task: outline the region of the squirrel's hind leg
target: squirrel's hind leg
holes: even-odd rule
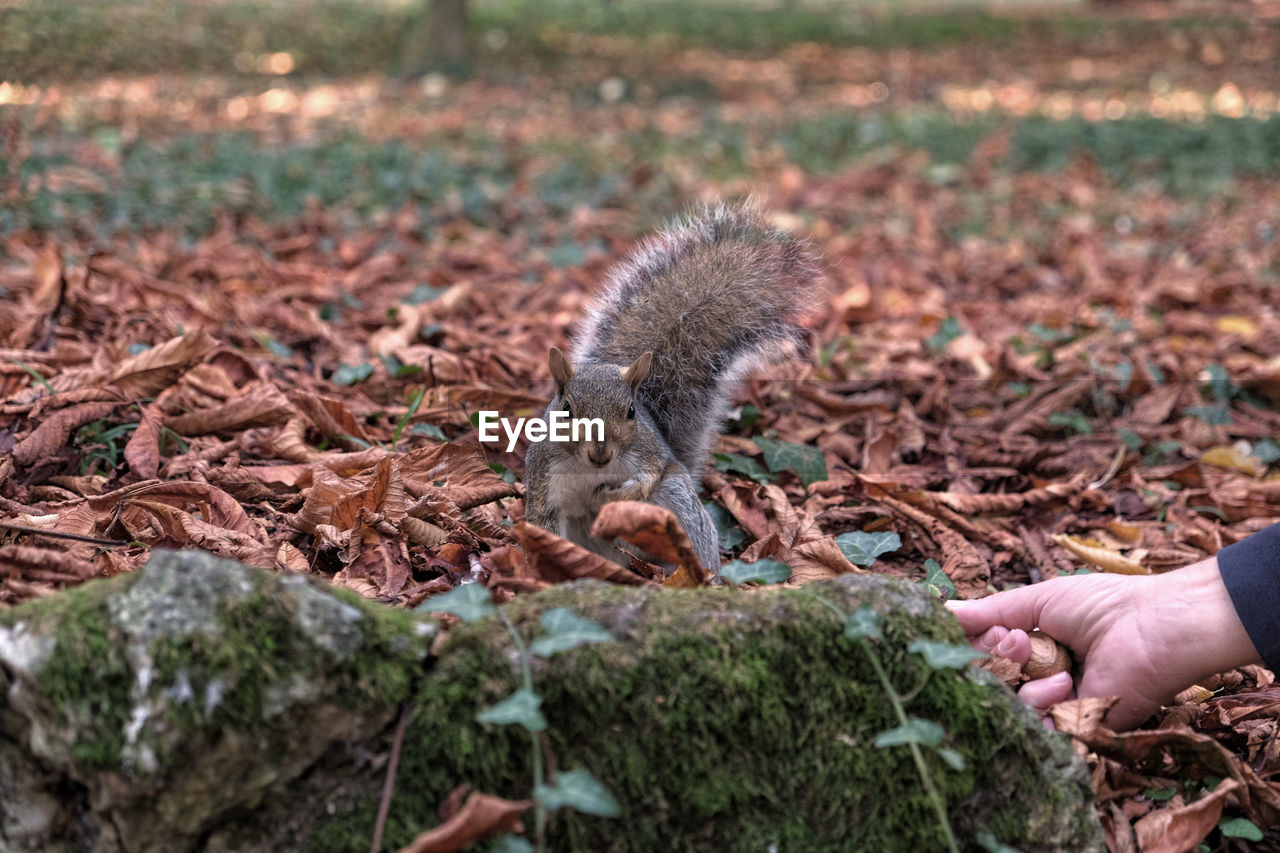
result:
[[[721,566],[718,534],[714,524],[698,496],[698,490],[687,470],[677,462],[671,462],[667,466],[658,489],[650,502],[670,510],[676,517],[685,531],[699,560],[705,568],[718,575]]]

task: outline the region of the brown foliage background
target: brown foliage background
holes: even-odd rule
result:
[[[295,217],[222,209],[204,230],[10,227],[4,234],[0,291],[0,602],[11,605],[140,566],[154,547],[195,547],[282,572],[312,573],[387,603],[410,608],[470,577],[507,596],[586,576],[627,584],[705,582],[699,572],[615,566],[521,522],[522,457],[478,442],[470,416],[484,408],[519,417],[539,413],[550,391],[544,353],[565,340],[606,268],[663,218],[693,201],[754,193],[823,257],[829,297],[812,319],[813,358],[743,389],[744,418],[732,421],[717,451],[762,462],[758,436],[819,448],[828,477],[807,486],[791,471],[739,474],[745,463],[708,473],[707,495],[742,534],[732,556],[787,561],[796,584],[855,570],[833,540],[842,533],[895,531],[904,543],[872,569],[918,581],[935,559],[963,597],[1074,572],[1081,566],[1159,573],[1196,561],[1279,520],[1280,348],[1275,227],[1280,200],[1272,181],[1243,177],[1222,193],[1186,197],[1152,180],[1122,180],[1095,156],[1078,153],[1053,172],[1009,167],[1020,117],[1104,119],[1137,113],[1182,120],[1274,111],[1279,34],[1257,3],[1236,46],[1153,25],[1128,42],[1060,43],[1022,39],[1000,49],[965,44],[923,49],[793,45],[772,56],[692,47],[663,56],[608,40],[569,42],[558,66],[495,71],[466,82],[143,75],[6,89],[9,164],[49,143],[69,156],[47,172],[48,187],[112,188],[127,170],[126,153],[76,134],[85,118],[120,131],[125,147],[183,132],[247,133],[266,146],[352,132],[371,142],[406,138],[463,152],[479,136],[514,153],[508,193],[491,193],[478,219],[460,196],[358,216],[314,201]],[[1224,806],[1264,828],[1275,823],[1280,800],[1276,689],[1269,671],[1230,673],[1161,716],[1162,727],[1115,742],[1085,737],[1113,850],[1175,832],[1195,843],[1212,832]],[[999,119],[958,166],[891,144],[823,170],[769,141],[770,126],[829,112],[874,115],[884,103],[903,114],[924,103],[958,123]],[[546,138],[583,139],[596,156],[616,157],[613,191],[561,207],[532,189],[558,162],[539,147]],[[701,134],[708,105],[678,92],[691,79],[710,88],[713,106],[746,140],[745,172],[720,175],[679,146]],[[681,539],[643,507],[617,507],[609,526],[679,555]],[[670,142],[665,160],[631,157],[620,143],[642,128]],[[1186,781],[1209,774],[1229,779],[1209,797],[1185,803]],[[28,190],[11,165],[5,197],[16,204]],[[1176,781],[1184,785],[1170,800],[1147,795]]]

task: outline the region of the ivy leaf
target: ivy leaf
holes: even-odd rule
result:
[[[926,578],[922,581],[927,585],[940,597],[946,600],[954,599],[958,594],[954,584],[942,569],[941,565],[935,560],[931,558],[925,561]]]
[[[940,725],[932,721],[917,717],[912,717],[904,724],[895,728],[882,733],[875,738],[874,745],[879,748],[883,748],[913,743],[935,748],[940,745],[945,733]]]
[[[853,613],[848,615],[846,621],[844,636],[853,639],[878,639],[882,637],[882,618],[879,613],[865,604]]]
[[[440,441],[447,441],[447,437],[441,428],[435,424],[423,423],[417,423],[411,428],[411,433],[425,435]]]
[[[1017,849],[999,842],[995,835],[989,831],[985,830],[976,834],[975,839],[980,846],[991,853],[1020,853]]]
[[[1219,821],[1218,828],[1224,837],[1241,838],[1252,841],[1261,841],[1264,837],[1262,832],[1258,826],[1246,818],[1232,818]]]
[[[901,546],[901,539],[897,533],[891,532],[868,533],[863,531],[854,531],[837,537],[835,541],[841,551],[854,565],[866,567],[872,565],[880,554],[898,550]]]
[[[824,455],[821,450],[815,447],[761,437],[756,437],[753,442],[763,451],[766,466],[775,473],[789,469],[797,474],[805,486],[828,478]]]
[[[746,540],[746,533],[733,519],[731,515],[721,506],[712,502],[703,503],[716,528],[720,546],[722,550],[732,550]]]
[[[745,563],[740,560],[734,560],[722,567],[720,573],[724,579],[736,585],[751,582],[763,584],[771,584],[785,582],[791,575],[791,568],[784,563],[774,560],[764,559],[751,563]]]
[[[489,590],[479,583],[472,583],[462,585],[446,593],[429,598],[415,609],[423,611],[455,614],[465,622],[476,622],[494,613],[495,609],[491,601]]]
[[[762,484],[770,482],[771,478],[770,473],[754,459],[736,454],[724,454],[716,453],[714,457],[714,466],[716,470],[725,473],[740,473]]]
[[[521,688],[506,699],[476,715],[477,721],[499,725],[519,724],[531,732],[539,732],[546,729],[548,723],[540,710],[541,697],[526,688]]]
[[[614,637],[606,628],[587,618],[578,616],[568,609],[560,607],[547,610],[542,613],[540,623],[546,634],[535,639],[530,646],[530,652],[545,657],[586,644],[612,641]]]
[[[967,645],[956,645],[917,639],[908,645],[908,651],[921,654],[932,669],[962,669],[973,660],[988,658],[988,654],[978,651]]]
[[[1250,454],[1265,465],[1269,465],[1280,460],[1280,445],[1274,440],[1270,438],[1263,438],[1254,445]]]
[[[760,412],[756,407],[748,403],[739,408],[737,412],[729,416],[727,423],[733,425],[737,431],[746,432],[760,418]]]
[[[585,769],[552,774],[552,785],[540,785],[535,788],[534,798],[542,807],[552,810],[566,806],[583,813],[604,817],[616,817],[622,814],[621,805],[609,791]]]
[[[956,750],[948,747],[938,747],[935,751],[943,761],[955,770],[959,772],[965,769],[966,763],[962,754]]]
[[[332,376],[332,381],[336,384],[342,386],[354,385],[369,378],[374,371],[373,365],[368,363],[357,365],[349,365],[340,363]]]
[[[939,325],[937,331],[926,340],[926,346],[935,354],[940,352],[953,340],[961,336],[963,331],[958,320],[955,316],[947,316]]]
[[[491,843],[487,849],[487,853],[534,853],[535,848],[526,838],[511,834],[504,834]]]
[[[445,288],[438,288],[434,287],[428,283],[420,283],[406,296],[405,302],[412,305],[416,305],[436,299],[445,292]]]

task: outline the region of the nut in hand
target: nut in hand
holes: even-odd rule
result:
[[[1029,633],[1032,654],[1022,669],[1024,674],[1030,679],[1039,679],[1070,670],[1073,663],[1068,650],[1051,637],[1039,631]]]

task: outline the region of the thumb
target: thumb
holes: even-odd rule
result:
[[[1029,632],[1037,627],[1045,596],[1043,583],[995,594],[982,599],[946,602],[946,606],[956,617],[967,636],[978,635],[997,625],[1012,629],[1019,628]]]

